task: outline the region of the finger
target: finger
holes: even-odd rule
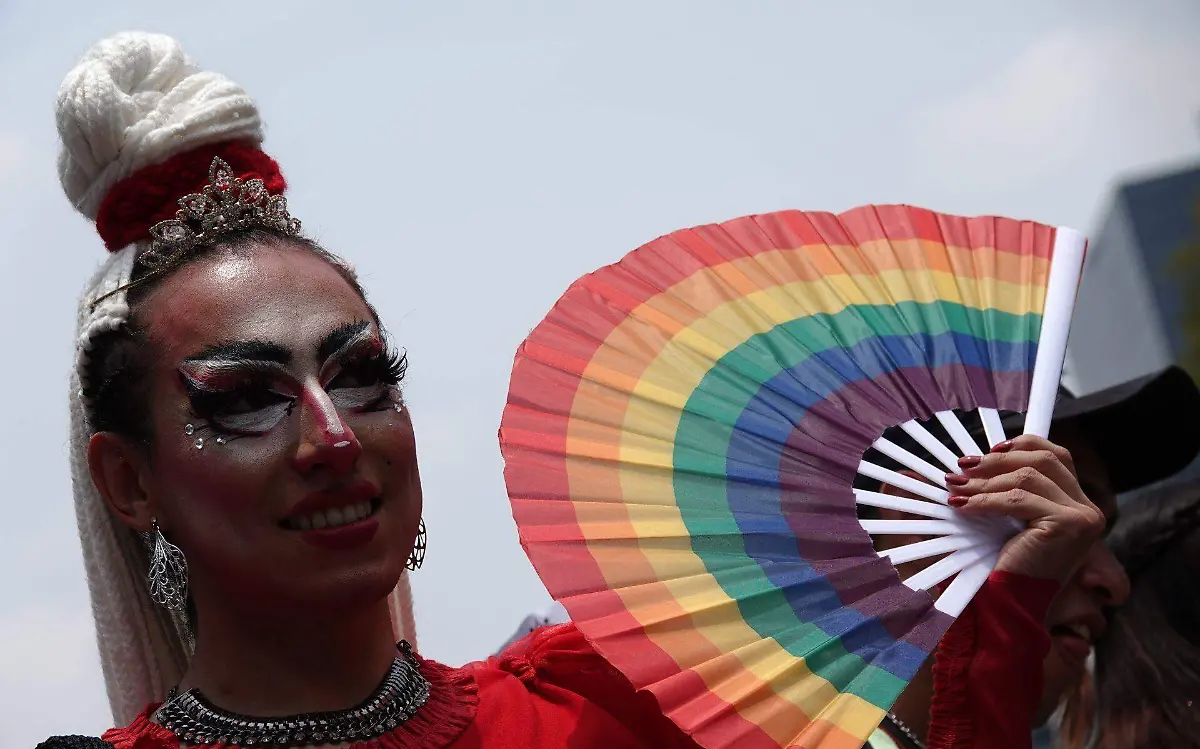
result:
[[[1073,457],[1069,450],[1046,439],[1035,435],[1021,435],[996,446],[992,451],[1001,453],[1019,451],[1033,452],[1045,450],[1053,453],[1060,462],[1075,476],[1076,472]]]
[[[1102,538],[1105,522],[1103,514],[1094,507],[1056,504],[1047,498],[1021,489],[1011,489],[1003,492],[980,494],[966,497],[956,495],[949,498],[949,503],[965,516],[1008,516],[1028,524],[1038,524],[1074,539],[1090,544]]]
[[[960,459],[963,475],[972,481],[983,480],[1020,472],[1027,476],[1032,471],[1044,476],[1077,502],[1085,502],[1086,498],[1071,468],[1065,464],[1056,452],[1049,450],[1015,450],[1011,452],[995,453],[985,456],[970,456]]]
[[[946,475],[947,487],[952,496],[972,496],[984,494],[1001,494],[1015,490],[1042,497],[1055,504],[1077,506],[1083,504],[1056,483],[1031,465],[1022,465],[1014,470],[995,476],[983,478],[972,478],[965,476],[952,474]]]
[[[1038,494],[1022,489],[1015,488],[1007,490],[969,495],[952,495],[948,500],[949,504],[964,515],[986,515],[1011,517],[1024,522],[1038,521],[1074,510],[1066,507]]]

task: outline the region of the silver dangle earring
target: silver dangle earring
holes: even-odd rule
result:
[[[425,556],[427,541],[426,527],[423,518],[420,521],[418,533],[415,541],[414,546],[406,565],[407,569],[411,571],[419,570],[422,567]]]
[[[154,601],[169,611],[182,612],[186,610],[188,589],[187,562],[183,552],[176,546],[168,541],[162,533],[156,518],[152,518],[150,569],[147,576],[149,594]]]

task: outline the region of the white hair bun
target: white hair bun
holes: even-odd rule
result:
[[[64,80],[57,99],[56,116],[62,147],[58,162],[59,177],[67,197],[79,211],[93,221],[109,189],[143,167],[160,163],[177,154],[208,144],[236,140],[259,144],[262,140],[262,124],[255,103],[238,84],[217,73],[201,70],[187,57],[178,41],[166,35],[142,32],[122,32],[95,44]]]

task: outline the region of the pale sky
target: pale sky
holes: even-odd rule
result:
[[[695,1],[353,3],[281,2],[8,2],[0,5],[0,256],[3,267],[3,383],[9,427],[0,429],[0,459],[8,481],[0,559],[0,749],[31,747],[51,733],[98,733],[109,725],[73,516],[67,460],[67,379],[72,360],[74,300],[104,251],[91,226],[69,208],[56,181],[53,103],[61,79],[91,43],[118,30],[141,29],[177,35],[197,62],[238,80],[258,101],[268,128],[265,145],[289,177],[291,208],[320,241],[355,263],[394,338],[410,352],[409,396],[418,435],[429,535],[427,564],[414,578],[420,646],[425,655],[454,664],[486,656],[548,598],[518,544],[504,489],[496,435],[514,349],[572,280],[673,229],[786,207],[838,211],[870,202],[907,202],[946,212],[1000,214],[1093,230],[1114,179],[1194,161],[1200,149],[1200,6],[1192,0],[960,3]]]

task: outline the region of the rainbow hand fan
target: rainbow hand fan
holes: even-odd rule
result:
[[[957,456],[918,422],[937,418],[963,455],[983,452],[955,412],[976,411],[991,446],[1005,438],[998,411],[1026,412],[1026,431],[1047,435],[1086,241],[1072,231],[1003,218],[961,218],[903,206],[866,206],[843,214],[780,212],[670,233],[575,283],[518,350],[500,433],[507,484],[522,543],[545,584],[601,654],[638,687],[653,693],[666,714],[704,746],[841,748],[861,746],[994,566],[1000,549],[1018,527],[1004,519],[961,519],[946,504],[943,469],[958,472]],[[857,472],[909,490],[918,500],[853,489]],[[871,534],[914,533],[932,538],[876,553]],[[863,459],[871,446],[930,480],[927,484]],[[899,509],[918,520],[859,520],[856,504]],[[929,460],[880,436],[896,424],[931,454]],[[895,564],[938,557],[937,561],[904,580]]]

